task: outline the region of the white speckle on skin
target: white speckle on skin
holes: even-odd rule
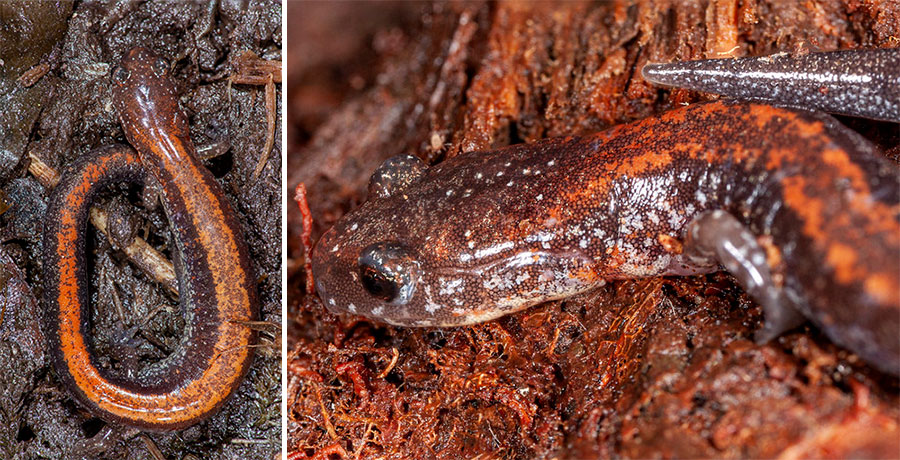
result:
[[[381,316],[383,312],[383,308],[382,306],[378,306],[372,310],[372,314],[376,316]]]
[[[495,274],[489,279],[485,279],[482,283],[482,287],[490,291],[494,290],[498,286],[502,283],[502,281],[499,276]]]
[[[329,298],[328,301],[329,305],[334,306],[335,306],[336,303],[334,299],[333,298]]]
[[[463,282],[462,278],[449,281],[445,280],[444,278],[440,278],[441,286],[439,291],[439,295],[448,295],[453,293],[458,292]]]
[[[529,235],[525,237],[525,242],[531,243],[537,241],[542,242],[546,242],[554,239],[555,235],[552,233],[542,231],[537,233]]]
[[[755,253],[752,258],[752,262],[756,265],[758,266],[762,266],[765,262],[765,260],[764,256],[760,253]]]
[[[508,187],[513,185],[514,183],[513,181],[509,181],[506,185]]]
[[[339,245],[335,245],[332,249],[331,252],[333,253],[338,251],[339,249]]]
[[[352,303],[351,302],[348,306],[348,310],[354,313],[356,312],[356,306]]]
[[[473,249],[475,243],[473,241],[469,241],[467,244],[467,245],[469,249]]]
[[[546,163],[547,166],[551,166],[551,167],[555,165],[555,160],[551,160]]]
[[[669,224],[671,228],[676,229],[680,228],[680,225],[683,220],[683,218],[676,212],[672,212],[669,216]]]
[[[467,230],[464,234],[465,237],[467,238],[471,237],[472,233],[472,230]]]
[[[431,302],[427,302],[429,303],[426,303],[424,308],[429,314],[433,314],[438,310],[442,307],[441,306],[437,304]]]
[[[353,231],[357,230],[358,229],[358,225],[359,224],[355,223],[351,226],[350,230]]]
[[[628,262],[620,265],[622,272],[630,276],[641,277],[654,276],[662,272],[669,264],[671,260],[671,256],[666,254],[659,257],[651,261],[646,255],[634,250],[633,246],[627,245],[630,257]]]
[[[477,258],[482,258],[494,255],[513,247],[515,243],[512,241],[508,241],[483,249],[479,250],[473,255]]]
[[[498,171],[496,175],[498,177],[502,176],[504,174],[503,171]]]
[[[701,190],[697,190],[696,195],[696,199],[698,203],[702,206],[705,206],[707,202],[707,197],[705,193]]]
[[[480,180],[481,179],[483,178],[483,174],[479,172],[475,174],[475,178]]]
[[[450,196],[454,193],[452,189],[448,189],[446,192],[446,196]]]
[[[541,200],[543,199],[543,195],[541,194],[540,194],[536,196],[536,200],[540,201]]]

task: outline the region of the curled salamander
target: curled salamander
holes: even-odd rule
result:
[[[175,430],[191,425],[213,414],[235,391],[251,364],[253,332],[246,323],[257,318],[256,280],[238,222],[219,185],[199,159],[191,141],[187,121],[178,104],[174,86],[168,74],[168,63],[145,48],[136,48],[127,53],[113,73],[113,101],[130,145],[114,145],[98,149],[71,164],[52,193],[43,241],[45,333],[58,377],[77,401],[102,418],[148,430]],[[92,350],[86,234],[89,209],[94,199],[111,184],[124,181],[142,183],[155,179],[161,188],[163,205],[172,228],[179,300],[185,316],[184,336],[178,348],[165,359],[127,376],[113,376],[99,364]]]
[[[764,309],[765,324],[756,337],[765,341],[809,318],[835,342],[854,351],[877,368],[898,376],[900,370],[900,174],[873,144],[824,113],[751,103],[723,101],[688,106],[588,136],[550,139],[483,152],[464,153],[428,169],[412,155],[387,160],[370,179],[368,200],[323,235],[314,251],[312,264],[317,293],[331,310],[361,315],[401,326],[455,326],[490,320],[535,304],[585,291],[612,279],[705,273],[725,267]]]

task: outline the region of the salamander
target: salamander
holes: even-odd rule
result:
[[[313,250],[312,271],[318,295],[331,311],[360,315],[398,326],[460,326],[489,320],[550,300],[568,297],[616,279],[706,273],[725,268],[763,308],[766,323],[755,335],[761,343],[809,319],[836,343],[850,349],[877,368],[889,374],[900,375],[900,173],[873,144],[823,112],[724,100],[691,105],[590,135],[548,139],[494,150],[461,154],[429,168],[412,155],[388,159],[371,177],[368,200],[325,232]]]
[[[252,362],[254,334],[246,323],[257,317],[256,280],[238,222],[224,194],[210,172],[202,164],[190,139],[187,119],[179,107],[175,87],[169,75],[168,62],[144,48],[136,48],[127,53],[112,74],[112,98],[130,146],[116,145],[100,148],[72,162],[52,192],[43,239],[44,295],[44,329],[57,376],[75,400],[102,419],[156,432],[185,428],[213,414],[235,391]],[[173,253],[179,290],[179,302],[185,318],[184,334],[177,349],[161,361],[124,375],[113,375],[101,366],[92,349],[86,234],[89,207],[109,185],[120,182],[146,183],[157,182],[175,243]]]
[[[900,122],[900,48],[860,49],[813,53],[797,56],[785,53],[766,56],[735,59],[712,59],[661,64],[647,64],[642,69],[642,76],[653,83],[713,93],[744,100],[760,101],[782,105],[879,120]]]

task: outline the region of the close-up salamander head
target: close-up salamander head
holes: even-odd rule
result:
[[[112,99],[129,142],[141,151],[143,147],[151,148],[157,145],[160,139],[169,136],[188,137],[189,129],[187,121],[180,108],[175,86],[170,76],[170,62],[145,48],[137,47],[129,51],[112,71]]]
[[[312,254],[312,268],[317,292],[327,308],[334,312],[363,316],[400,326],[457,326],[487,321],[547,300],[564,296],[584,288],[576,273],[582,273],[589,262],[577,252],[555,253],[546,245],[553,227],[541,223],[527,230],[518,219],[509,219],[505,212],[535,216],[534,222],[552,221],[551,217],[541,216],[536,200],[521,189],[490,186],[500,179],[505,184],[515,169],[515,152],[479,152],[455,157],[428,169],[416,158],[408,155],[391,158],[378,168],[370,181],[367,201],[341,219],[322,236]],[[540,186],[531,190],[539,194]]]
[[[418,180],[426,168],[416,157],[407,156],[390,158],[373,175],[369,183],[368,201],[358,209],[342,219],[322,236],[315,249],[312,264],[317,293],[329,309],[335,312],[362,315],[402,325],[412,325],[420,310],[424,308],[420,291],[423,272],[422,258],[417,250],[406,243],[405,223],[389,217],[393,214],[384,214],[396,200],[397,191]],[[380,208],[383,213],[377,213],[374,208]],[[367,216],[382,216],[379,218],[367,218]]]

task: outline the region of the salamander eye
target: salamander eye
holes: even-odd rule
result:
[[[365,290],[374,297],[387,302],[398,305],[403,305],[409,302],[414,294],[416,282],[419,278],[420,270],[419,265],[398,242],[379,242],[366,247],[360,254],[358,264],[359,272],[362,284]]]
[[[120,84],[124,84],[128,79],[130,74],[128,70],[120,66],[115,68],[112,75],[115,83]]]
[[[156,58],[152,64],[152,69],[155,74],[160,77],[166,75],[169,68],[169,64],[167,60],[163,58]]]

